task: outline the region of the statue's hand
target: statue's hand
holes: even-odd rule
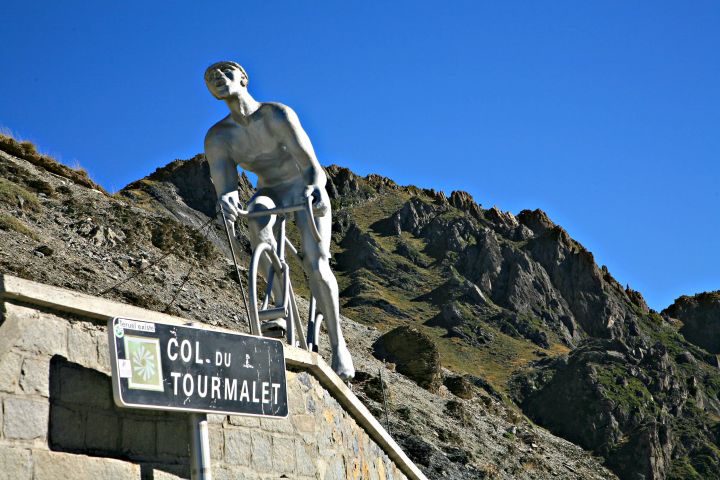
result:
[[[220,201],[221,207],[224,213],[226,220],[234,224],[239,214],[240,207],[238,193],[237,191],[233,191],[228,193],[221,196]]]
[[[325,216],[328,212],[328,207],[323,200],[323,197],[321,187],[314,185],[308,185],[305,190],[304,194],[305,198],[312,197],[312,203],[315,216]]]

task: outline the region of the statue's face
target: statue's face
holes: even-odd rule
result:
[[[247,79],[243,72],[235,66],[226,64],[227,65],[219,65],[207,71],[205,76],[206,84],[212,95],[218,99],[224,99],[237,94],[245,90],[247,83]]]

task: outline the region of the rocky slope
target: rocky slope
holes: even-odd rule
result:
[[[597,455],[621,478],[720,478],[720,376],[715,356],[686,340],[674,320],[650,311],[639,293],[622,287],[589,253],[541,211],[524,211],[515,216],[495,208],[483,209],[465,192],[453,192],[449,197],[441,192],[401,186],[380,176],[358,177],[345,168],[330,166],[328,188],[334,207],[333,252],[351,349],[359,364],[356,392],[383,421],[381,370],[388,391],[391,432],[432,478],[608,478],[613,476],[593,459],[535,423]],[[203,157],[172,163],[110,197],[9,155],[0,154],[0,241],[0,270],[97,294],[130,275],[134,278],[105,293],[110,297],[213,323],[243,328],[244,314],[238,306],[239,293],[219,225],[207,222],[214,211],[214,196]],[[241,225],[242,258],[246,261],[249,248]],[[247,199],[252,187],[243,176],[239,187]],[[300,270],[295,266],[296,285],[302,285]],[[691,325],[690,316],[677,315],[686,325]]]
[[[130,303],[217,325],[246,330],[237,281],[226,251],[223,229],[206,214],[212,213],[212,204],[206,201],[211,191],[202,157],[170,164],[113,196],[85,184],[58,166],[39,165],[6,152],[9,139],[0,139],[0,272]],[[593,455],[533,424],[508,399],[479,377],[463,376],[440,367],[439,363],[432,366],[440,382],[431,391],[418,386],[413,380],[371,355],[382,333],[376,326],[345,318],[343,326],[359,372],[352,388],[382,422],[388,421],[390,431],[430,478],[582,478],[597,479],[614,477]],[[383,409],[382,386],[388,395],[388,416]],[[247,194],[249,185],[244,178],[242,187]],[[323,354],[327,357],[327,345],[322,345]],[[247,262],[247,250],[240,255]]]

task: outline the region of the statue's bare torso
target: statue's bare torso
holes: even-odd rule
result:
[[[262,103],[259,109],[247,118],[247,125],[243,125],[236,121],[229,115],[211,129],[208,135],[225,145],[229,157],[243,169],[255,173],[258,177],[258,188],[270,188],[292,184],[307,185],[304,173],[284,142],[283,133],[289,130],[288,125],[281,125],[288,122],[288,107],[275,103]]]

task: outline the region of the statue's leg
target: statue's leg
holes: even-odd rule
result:
[[[268,217],[248,218],[249,237],[253,251],[259,243],[266,242],[273,246],[273,250],[277,250],[277,244],[273,229],[275,225],[275,216],[266,216]],[[271,198],[266,196],[259,195],[252,198],[248,206],[249,211],[265,210],[275,208],[275,204]],[[282,289],[280,272],[275,272],[275,277],[273,281],[273,292],[276,302],[282,302]],[[262,276],[268,280],[267,276],[271,264],[267,256],[263,255],[260,260],[259,268]]]
[[[296,212],[296,222],[302,235],[303,265],[309,279],[310,289],[317,302],[320,309],[324,316],[333,354],[332,365],[333,370],[344,380],[354,377],[354,368],[351,356],[344,339],[340,325],[338,287],[336,279],[330,267],[331,216],[329,211],[325,216],[316,218],[316,223],[322,239],[322,243],[318,243],[313,237],[309,226],[309,217],[305,211]],[[330,201],[326,199],[328,206]]]

